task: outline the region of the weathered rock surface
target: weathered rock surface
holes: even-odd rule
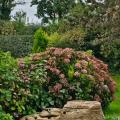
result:
[[[21,118],[20,120],[104,120],[104,116],[102,111],[100,103],[96,101],[69,101],[64,107],[63,109],[55,108],[46,109],[39,113]]]

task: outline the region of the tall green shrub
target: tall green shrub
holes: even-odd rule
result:
[[[36,52],[45,51],[46,47],[47,49],[48,41],[48,37],[46,33],[44,33],[46,32],[41,29],[43,28],[41,28],[37,30],[34,36],[33,48],[33,52],[36,53]]]

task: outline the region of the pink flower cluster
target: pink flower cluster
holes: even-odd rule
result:
[[[69,62],[70,64],[70,59],[69,58],[65,58],[64,61],[64,63],[68,64]]]
[[[59,93],[62,88],[62,84],[58,83],[53,87],[54,92],[59,94]]]
[[[76,63],[75,66],[76,68],[80,69],[81,68],[81,64],[80,63]]]
[[[56,68],[51,68],[53,67],[47,66],[49,67],[48,70],[57,75],[61,74],[60,73],[60,70]]]

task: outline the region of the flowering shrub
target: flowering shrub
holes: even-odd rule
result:
[[[54,100],[53,106],[56,107],[61,107],[69,100],[80,100],[78,99],[85,100],[95,100],[100,101],[103,107],[107,107],[109,104],[114,98],[115,87],[115,83],[112,79],[108,71],[108,65],[103,63],[103,62],[88,53],[85,52],[75,51],[73,49],[67,48],[64,49],[60,48],[48,48],[46,52],[35,54],[31,57],[32,61],[36,61],[36,62],[42,59],[46,60],[45,68],[47,69],[47,82],[45,88],[44,86],[44,91],[45,91],[52,95],[52,100]]]
[[[108,71],[108,66],[90,54],[90,52],[85,52],[75,51],[69,48],[64,49],[58,48],[51,48],[46,51],[42,53],[37,53],[29,57],[26,57],[22,59],[17,60],[11,57],[9,53],[0,52],[0,107],[1,111],[0,112],[1,117],[6,116],[12,120],[12,115],[14,119],[18,119],[24,115],[31,114],[37,111],[41,111],[43,108],[54,107],[63,107],[65,103],[69,100],[96,100],[102,103],[102,107],[107,107],[114,97],[115,87],[115,83],[112,79]]]

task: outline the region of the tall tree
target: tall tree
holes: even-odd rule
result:
[[[13,8],[13,6],[14,8],[16,4],[23,4],[24,2],[25,1],[20,2],[22,1],[18,2],[20,1],[16,2],[16,0],[0,0],[0,19],[5,20],[9,20],[10,18],[10,14]]]
[[[82,5],[75,6],[72,10],[68,16],[68,19],[72,25],[73,26],[75,24],[87,29],[88,31],[90,28],[90,31],[93,30],[98,34],[98,31],[100,34],[104,34],[110,37],[111,36],[115,37],[116,35],[114,34],[119,34],[120,26],[120,0],[105,0],[102,2],[96,2],[99,0],[86,0],[86,2]]]
[[[37,5],[37,16],[40,18],[42,18],[42,20],[44,23],[48,23],[49,21],[56,22],[54,21],[59,20],[61,19],[67,14],[71,7],[75,4],[75,0],[32,0],[32,5]]]

